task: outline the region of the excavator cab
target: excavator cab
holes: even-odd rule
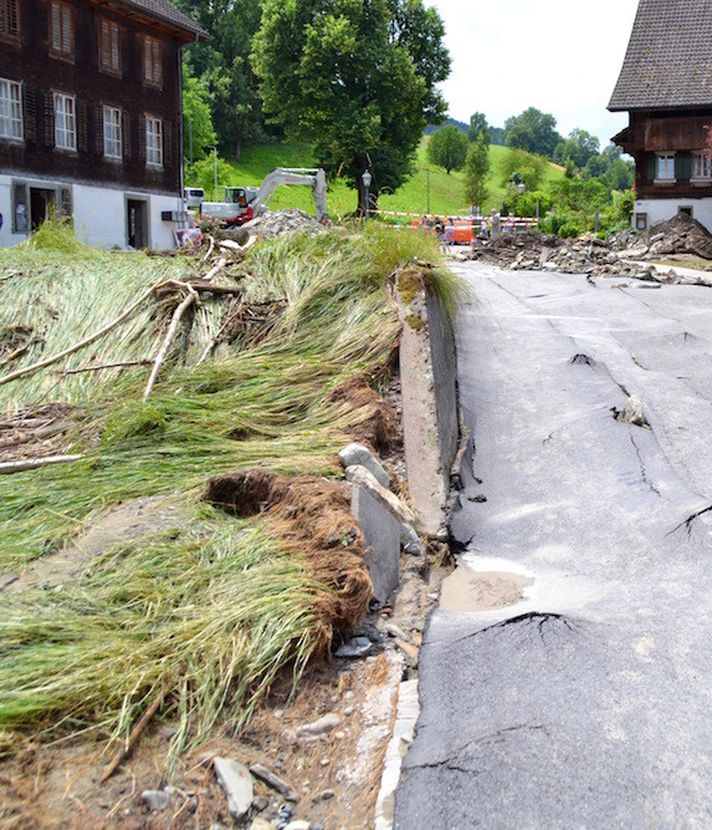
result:
[[[241,207],[247,207],[248,203],[248,196],[247,189],[243,187],[225,187],[224,192],[224,199],[225,203],[238,205]]]

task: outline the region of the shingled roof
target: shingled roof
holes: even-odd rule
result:
[[[647,109],[712,108],[712,0],[640,0],[639,6],[622,71],[609,105],[611,111]]]
[[[191,33],[200,37],[206,37],[207,33],[203,30],[201,26],[177,8],[168,0],[118,0],[122,5],[143,12],[168,23],[178,28]]]

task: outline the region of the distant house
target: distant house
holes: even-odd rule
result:
[[[641,229],[682,213],[692,216],[712,231],[712,162],[704,151],[708,127],[712,125],[712,0],[640,0],[638,11],[623,68],[609,106],[610,111],[629,111],[629,126],[611,140],[636,159],[638,201],[635,207],[634,224]]]
[[[200,27],[166,0],[0,0],[0,247],[23,241],[51,212],[72,217],[79,238],[94,246],[172,247],[176,215],[182,208],[181,53],[182,46],[204,35]]]

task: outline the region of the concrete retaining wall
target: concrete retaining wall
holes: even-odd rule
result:
[[[458,450],[459,437],[455,347],[452,325],[438,297],[424,287],[425,282],[416,269],[406,269],[399,275],[397,293],[403,330],[401,339],[400,362],[406,464],[410,497],[425,532],[437,538],[447,538],[447,512],[451,469]]]

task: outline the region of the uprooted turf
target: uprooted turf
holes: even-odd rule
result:
[[[251,466],[284,474],[333,475],[337,450],[360,429],[377,430],[384,418],[376,396],[363,390],[363,378],[383,376],[400,330],[388,280],[395,267],[413,258],[435,258],[429,239],[374,228],[364,236],[334,234],[267,241],[253,250],[241,271],[245,302],[279,301],[280,314],[259,342],[235,340],[207,363],[167,368],[147,404],[141,402],[146,370],[98,373],[79,388],[70,380],[53,379],[55,399],[75,394],[82,403],[73,450],[85,453],[79,463],[12,476],[0,503],[0,573],[56,551],[109,508],[134,497],[176,492],[197,516],[192,529],[123,544],[98,556],[77,583],[0,598],[0,727],[14,744],[19,734],[53,735],[87,729],[121,738],[162,688],[180,723],[173,753],[205,736],[226,707],[242,725],[279,670],[290,664],[296,673],[329,641],[332,625],[350,621],[335,600],[352,578],[350,607],[362,610],[370,592],[351,541],[330,553],[349,573],[334,582],[310,555],[308,542],[282,516],[237,519],[198,505],[209,476]],[[52,305],[54,293],[89,307],[84,314],[65,307],[68,331],[53,317],[53,342],[77,341],[97,327],[90,309],[104,303],[109,319],[119,313],[129,290],[112,285],[149,261],[143,255],[25,252],[0,253],[0,274],[19,268],[28,274],[0,282],[5,313],[14,314],[33,296]],[[134,319],[97,347],[105,358],[129,342],[155,345],[158,323],[149,313],[142,329]],[[40,405],[47,390],[47,373],[4,393],[9,410]],[[185,280],[187,263],[168,259],[154,266]],[[450,299],[457,286],[443,274],[434,286]],[[15,301],[12,282],[26,279]],[[150,285],[156,275],[147,274],[138,281]]]

